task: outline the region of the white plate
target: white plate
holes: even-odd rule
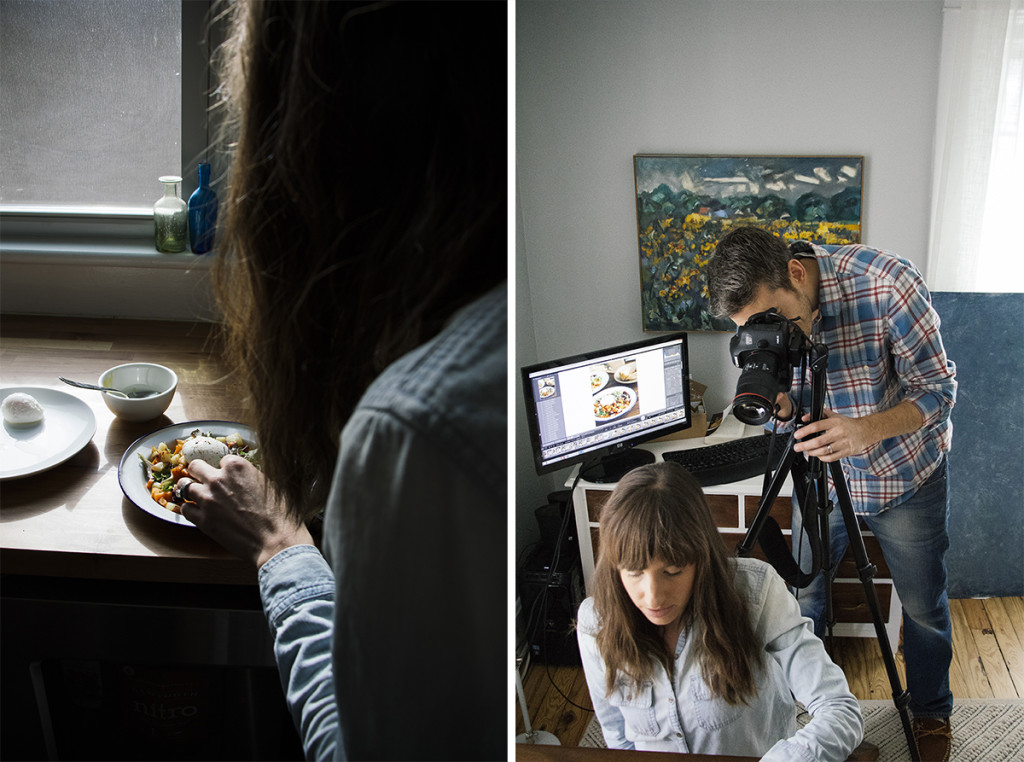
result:
[[[174,440],[186,439],[196,428],[215,437],[238,433],[247,444],[256,444],[255,432],[244,424],[226,421],[203,420],[186,422],[165,427],[141,437],[125,451],[118,468],[119,483],[125,496],[138,507],[156,517],[170,523],[192,527],[196,526],[183,516],[164,507],[154,500],[146,486],[146,469],[139,455],[148,458],[155,446],[165,442],[169,447]]]
[[[602,389],[608,384],[609,378],[609,374],[607,370],[603,369],[597,370],[597,366],[591,368],[591,390],[593,394]],[[595,383],[595,379],[599,379],[599,383]]]
[[[628,402],[625,408],[614,415],[602,418],[597,416],[595,411],[595,419],[599,424],[614,420],[623,416],[630,412],[636,404],[637,400],[637,395],[635,391],[629,387],[619,386],[615,386],[606,388],[599,392],[593,395],[595,409],[598,402],[601,398],[615,394],[621,394],[627,398]]]
[[[635,384],[637,381],[636,361],[629,361],[618,368],[614,374],[615,380],[620,383]],[[626,372],[630,375],[625,376]]]
[[[80,451],[92,439],[96,429],[96,420],[91,408],[79,398],[65,392],[41,387],[5,387],[0,390],[0,403],[11,394],[19,392],[31,395],[43,406],[46,415],[41,423],[27,426],[14,426],[3,420],[0,426],[0,480],[19,478],[39,473],[62,463]]]

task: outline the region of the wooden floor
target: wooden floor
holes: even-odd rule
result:
[[[955,698],[1024,698],[1024,598],[989,598],[985,599],[960,599],[951,601],[954,651],[950,674],[951,690]],[[581,668],[547,665],[535,662],[530,668],[524,683],[524,690],[533,728],[553,733],[564,746],[577,746],[592,717],[590,698]],[[877,641],[871,638],[835,638],[831,653],[833,660],[843,668],[855,696],[862,700],[891,700],[891,690]],[[905,686],[904,664],[901,650],[895,655],[901,683]],[[517,735],[525,731],[517,700],[515,706]]]

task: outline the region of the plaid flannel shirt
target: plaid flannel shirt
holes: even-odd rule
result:
[[[931,304],[930,294],[919,271],[909,261],[891,253],[859,245],[813,246],[820,273],[819,314],[812,329],[811,340],[829,347],[826,377],[826,406],[838,414],[854,418],[885,410],[909,399],[921,412],[924,424],[916,431],[877,442],[864,453],[841,460],[857,513],[876,514],[909,498],[927,480],[951,445],[952,425],[949,415],[956,398],[955,364],[947,359],[939,330],[941,321]],[[810,372],[803,385],[803,412],[810,410]],[[793,399],[801,387],[800,368],[794,369]]]

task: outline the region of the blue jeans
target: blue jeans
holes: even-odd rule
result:
[[[949,667],[952,656],[952,639],[945,558],[949,545],[947,527],[949,506],[948,497],[948,466],[945,456],[932,475],[908,500],[879,514],[860,516],[878,540],[903,608],[903,649],[906,665],[907,687],[911,695],[910,708],[915,717],[949,717],[953,701],[949,685]],[[798,592],[802,613],[814,621],[816,634],[823,635],[826,626],[823,620],[825,597],[824,574],[820,574],[808,587]],[[835,503],[829,522],[833,571],[845,552],[849,542],[839,505]],[[810,549],[801,530],[802,520],[794,498],[793,538],[802,538],[801,563],[805,570],[810,568]]]

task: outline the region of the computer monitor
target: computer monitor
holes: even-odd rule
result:
[[[691,423],[687,337],[685,332],[599,350],[521,368],[528,424],[537,472],[542,474],[577,463],[584,463],[583,479],[597,482],[615,482],[629,469],[655,460],[653,454],[644,450],[632,450],[635,445],[689,427]]]

